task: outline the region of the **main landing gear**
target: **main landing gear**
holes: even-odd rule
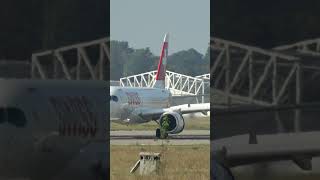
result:
[[[168,135],[168,133],[166,132],[161,132],[160,128],[157,128],[156,131],[156,138],[161,139],[167,139]],[[163,135],[160,133],[165,133]]]
[[[160,130],[161,127],[161,126],[159,122],[155,120],[155,122],[157,122],[160,127],[159,129],[158,127],[156,130],[156,138],[161,139],[166,139],[168,137],[168,133],[166,132],[161,132],[161,129]],[[163,135],[160,133],[165,133]]]
[[[156,138],[161,138],[161,132],[160,128],[157,128],[156,131]]]

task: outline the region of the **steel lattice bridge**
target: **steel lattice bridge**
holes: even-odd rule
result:
[[[196,76],[196,78],[198,78],[210,81],[210,73],[206,74],[204,74],[202,75]]]
[[[90,80],[106,80],[107,76],[105,70],[110,59],[110,52],[108,47],[109,43],[109,37],[88,42],[76,44],[55,49],[32,54],[31,71],[31,77],[34,79],[56,79],[79,80],[83,79]],[[166,81],[167,87],[171,90],[174,95],[203,95],[206,91],[209,95],[209,82],[210,74],[202,75],[197,77],[193,77],[169,71],[167,71],[167,77]],[[155,79],[156,71],[152,71],[123,78],[122,77],[119,84],[123,86],[140,87],[152,87]]]
[[[166,88],[171,90],[170,91],[175,95],[203,95],[207,91],[209,87],[209,83],[207,79],[203,78],[203,76],[194,77],[177,73],[170,71],[166,70]],[[155,83],[156,71],[154,71],[156,70],[148,72],[139,74],[121,78],[120,81],[120,86],[139,87],[153,87],[154,83]],[[210,76],[205,76],[208,77]]]
[[[109,68],[107,63],[110,59],[109,44],[109,37],[100,39],[88,42],[76,44],[55,49],[32,54],[31,71],[31,77],[34,79],[56,79],[79,80],[83,79],[100,80],[106,80],[108,71],[104,71]]]
[[[288,51],[293,50],[300,53],[305,54],[307,54],[315,56],[320,56],[320,38],[316,38],[318,39],[313,39],[302,41],[295,43],[287,45],[278,46],[272,49],[282,51]]]
[[[212,38],[210,43],[212,59],[210,73],[215,78],[211,85],[213,89],[213,103],[224,104],[227,109],[235,104],[251,104],[260,106],[264,106],[301,105],[309,102],[305,102],[307,95],[304,91],[318,81],[320,77],[320,39],[309,40],[288,45],[281,46],[268,50],[242,44],[218,38]],[[294,127],[297,132],[300,128],[300,118],[301,114],[300,109],[294,109]],[[279,118],[276,112],[276,119],[280,119]]]
[[[223,104],[227,107],[240,103],[260,105],[260,106],[299,105],[306,103],[306,89],[312,89],[314,84],[320,80],[320,39],[314,39],[277,47],[268,50],[242,44],[218,38],[212,38],[210,43],[211,51],[211,65],[210,74],[193,77],[168,71],[166,80],[167,88],[171,89],[174,94],[187,95],[196,95],[208,93],[210,88],[206,89],[211,77],[211,83],[213,99],[213,103]],[[82,79],[105,80],[107,76],[105,71],[108,67],[106,62],[110,60],[109,43],[109,38],[103,38],[94,41],[76,44],[33,54],[31,64],[31,77],[35,79]],[[152,87],[154,82],[155,71],[149,72],[128,77],[122,79],[121,85],[137,87]],[[300,114],[299,110],[295,110],[295,118],[299,119]]]

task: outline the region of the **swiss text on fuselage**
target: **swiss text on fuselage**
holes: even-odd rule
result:
[[[59,128],[60,135],[65,136],[73,136],[90,137],[88,136],[95,137],[97,130],[97,117],[90,109],[91,106],[89,101],[86,97],[82,96],[63,96],[59,97],[51,97],[50,102],[53,106],[54,109],[58,116]]]

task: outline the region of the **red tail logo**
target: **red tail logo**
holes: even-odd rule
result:
[[[158,66],[157,70],[155,86],[153,87],[160,88],[164,88],[165,86],[165,82],[166,68],[168,52],[168,39],[169,37],[167,33],[164,38],[164,40],[161,52]]]

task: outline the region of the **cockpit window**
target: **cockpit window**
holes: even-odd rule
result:
[[[17,108],[10,107],[8,108],[0,108],[0,123],[3,123],[8,122],[8,123],[13,125],[17,127],[24,127],[26,124],[26,119],[25,115],[23,111]]]
[[[110,97],[110,101],[113,101],[118,102],[118,97],[113,95]]]
[[[15,125],[17,127],[24,127],[26,124],[26,119],[25,115],[23,111],[17,108],[8,108],[6,109],[7,111],[8,123]]]

